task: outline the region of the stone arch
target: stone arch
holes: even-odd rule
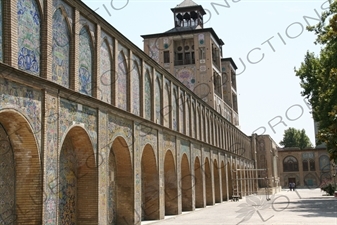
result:
[[[200,208],[204,207],[203,198],[203,181],[202,170],[200,162],[199,157],[196,157],[194,163],[194,172],[195,174],[194,179],[195,185],[195,206],[196,208]]]
[[[177,176],[175,166],[174,158],[172,153],[169,149],[165,154],[164,165],[164,169],[165,193],[165,215],[174,215],[178,214],[178,197],[177,180]]]
[[[226,173],[225,169],[226,171],[225,165],[223,160],[221,163],[221,174],[222,190],[222,199],[223,201],[227,201],[228,198],[227,193],[227,183],[229,182],[226,182]]]
[[[206,157],[205,160],[204,169],[205,173],[206,193],[206,205],[213,205],[213,199],[212,182],[212,178],[210,165],[208,157]]]
[[[189,211],[193,210],[192,201],[192,175],[190,171],[190,168],[188,158],[186,154],[183,154],[181,162],[181,180],[180,185],[181,183],[180,189],[181,187],[182,203],[182,210],[185,211]]]
[[[219,169],[218,164],[216,159],[214,159],[213,164],[214,180],[214,187],[215,197],[215,201],[216,203],[220,203],[221,201],[221,195],[220,184],[220,180]]]
[[[0,175],[0,190],[1,200],[0,209],[1,213],[0,224],[13,224],[14,220],[16,224],[42,224],[42,206],[43,202],[42,183],[42,169],[38,145],[31,126],[26,118],[18,112],[10,110],[5,110],[0,113]]]
[[[141,169],[142,191],[142,220],[153,220],[160,219],[159,206],[159,173],[157,167],[155,155],[154,151],[151,145],[147,144],[144,148],[142,155],[141,162]]]
[[[109,224],[134,224],[134,194],[133,173],[133,169],[132,160],[130,155],[130,151],[126,142],[122,137],[118,137],[113,141],[109,156],[109,195],[108,199],[109,213],[108,211]]]
[[[98,191],[97,182],[98,184],[97,169],[95,155],[91,141],[88,134],[82,127],[74,126],[68,132],[62,144],[59,163],[59,220],[60,224],[69,224],[73,223],[80,224],[98,224]]]

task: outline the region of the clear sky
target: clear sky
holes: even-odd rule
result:
[[[207,13],[204,17],[205,27],[212,27],[225,44],[223,48],[223,57],[232,57],[238,67],[237,76],[239,114],[241,130],[249,136],[254,131],[258,134],[269,134],[278,144],[281,140],[285,129],[292,127],[305,130],[311,141],[314,145],[314,125],[310,110],[301,94],[300,80],[295,75],[294,69],[299,67],[307,50],[318,53],[321,47],[314,44],[316,36],[305,29],[307,25],[315,25],[321,12],[329,7],[329,1],[285,1],[268,0],[263,1],[233,0],[222,1],[216,0],[193,0],[198,4],[203,6]],[[174,27],[173,14],[170,9],[181,3],[183,0],[149,1],[138,0],[83,0],[88,6],[94,10],[126,37],[143,50],[143,40],[140,35],[164,32]]]

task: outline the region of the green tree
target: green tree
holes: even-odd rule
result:
[[[303,88],[302,95],[307,98],[312,107],[312,112],[314,120],[319,123],[317,138],[317,144],[324,142],[326,145],[331,159],[337,161],[337,79],[337,2],[333,1],[330,5],[329,9],[322,13],[320,22],[315,26],[307,27],[308,31],[314,32],[317,36],[315,43],[321,45],[322,47],[319,55],[317,56],[313,53],[307,52],[303,62],[298,70],[295,69],[296,76],[300,77],[301,83],[301,87]]]
[[[300,149],[304,149],[308,147],[312,147],[312,145],[309,138],[306,134],[304,129],[300,130],[293,128],[288,128],[288,129],[284,131],[284,133],[283,140],[279,143],[284,147],[299,147]]]

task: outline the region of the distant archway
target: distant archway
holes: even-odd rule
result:
[[[189,211],[193,210],[192,203],[192,176],[190,172],[190,169],[188,159],[186,154],[183,154],[181,164],[181,184],[182,204],[182,210],[185,211]]]
[[[60,156],[59,177],[60,198],[59,199],[59,220],[61,224],[98,224],[98,189],[97,185],[98,181],[97,173],[97,169],[95,161],[95,157],[91,141],[86,131],[82,127],[74,126],[67,134],[62,145]]]
[[[216,159],[215,159],[213,163],[214,179],[214,185],[215,197],[215,201],[216,203],[220,203],[221,201],[220,183],[219,169]]]
[[[177,178],[174,160],[172,152],[169,149],[166,153],[164,163],[164,170],[165,190],[165,215],[174,215],[178,214],[178,201],[177,182]]]
[[[142,177],[141,175],[142,185],[142,220],[153,220],[160,219],[159,206],[159,175],[156,162],[154,151],[151,145],[147,144],[144,148],[141,161]]]
[[[208,159],[206,156],[205,163],[205,170],[206,188],[206,205],[213,205],[213,198],[212,183],[212,179],[211,175],[210,164]]]
[[[134,220],[134,195],[133,174],[132,163],[129,149],[128,149],[126,141],[121,137],[117,137],[113,142],[109,157],[109,195],[108,199],[109,211],[109,224],[118,224],[124,225],[133,224]]]
[[[226,174],[224,161],[222,161],[221,164],[221,173],[222,189],[222,199],[223,201],[227,201],[227,189]]]
[[[204,207],[203,198],[203,181],[202,170],[199,158],[197,157],[196,156],[194,164],[195,180],[195,206],[196,208],[200,208]]]

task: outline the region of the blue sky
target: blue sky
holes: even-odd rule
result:
[[[232,57],[238,67],[237,76],[239,113],[241,130],[249,135],[254,131],[258,134],[269,134],[278,144],[281,140],[285,129],[292,127],[299,129],[305,129],[312,143],[315,143],[313,121],[309,108],[301,94],[300,80],[295,76],[294,68],[299,67],[307,50],[318,53],[321,47],[314,44],[316,36],[305,29],[308,24],[315,25],[319,14],[330,5],[327,1],[248,1],[244,0],[208,1],[195,0],[196,3],[202,5],[207,13],[204,18],[206,22],[205,27],[212,27],[225,44],[223,48],[223,57]],[[173,15],[170,9],[181,3],[182,0],[153,1],[113,0],[83,0],[84,3],[94,10],[119,31],[141,49],[143,49],[143,40],[140,35],[164,32],[174,27]]]

